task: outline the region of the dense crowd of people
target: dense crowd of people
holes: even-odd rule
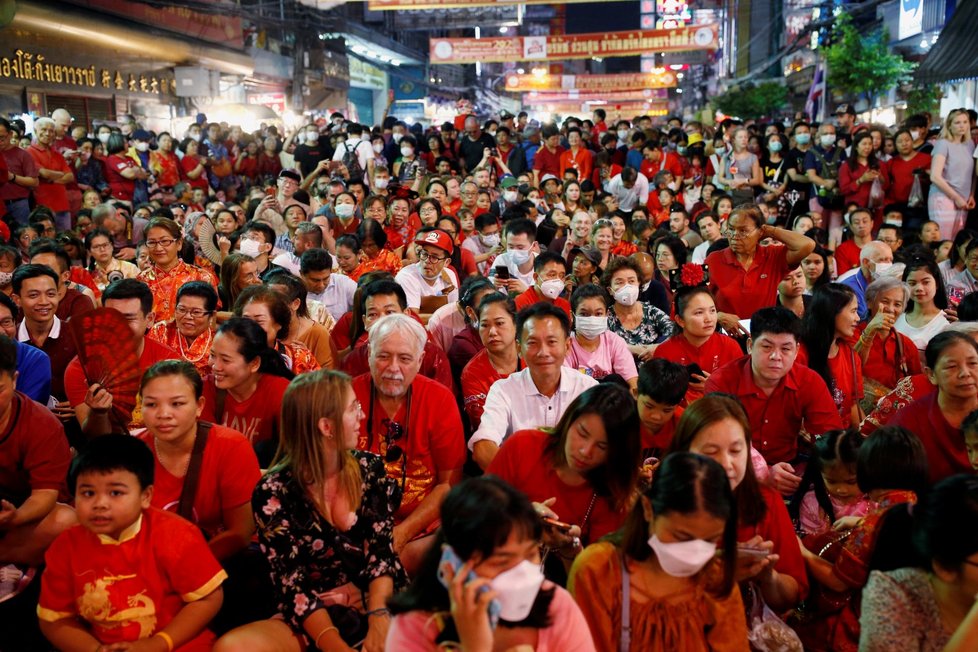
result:
[[[503,111],[485,120],[462,100],[456,120],[427,128],[388,117],[372,128],[335,113],[284,134],[268,125],[253,133],[199,116],[183,134],[149,132],[131,119],[81,126],[62,108],[32,124],[0,118],[0,608],[5,649],[114,650],[560,650],[978,650],[978,229],[975,213],[977,114],[911,115],[895,128],[858,122],[849,104],[824,123],[724,119],[720,124],[594,114],[543,125]]]

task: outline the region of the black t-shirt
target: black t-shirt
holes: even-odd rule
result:
[[[805,170],[804,162],[806,153],[796,148],[791,148],[785,158],[785,171],[793,169],[799,174],[804,176]],[[794,190],[806,196],[811,188],[810,182],[797,182],[792,180],[788,176],[788,182],[787,191]]]
[[[485,148],[494,148],[496,145],[494,138],[485,132],[481,132],[479,139],[474,141],[466,134],[459,142],[458,155],[467,172],[472,172],[483,158]]]
[[[320,136],[318,143],[314,145],[310,145],[303,143],[296,146],[294,152],[294,158],[298,162],[302,175],[306,176],[312,173],[320,161],[331,159],[333,155],[328,136]]]

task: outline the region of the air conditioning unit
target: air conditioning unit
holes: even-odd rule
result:
[[[204,67],[174,67],[174,73],[176,85],[176,96],[181,97],[217,97],[220,93],[220,72],[209,70]]]

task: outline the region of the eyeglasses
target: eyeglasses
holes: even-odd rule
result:
[[[436,263],[447,261],[448,257],[437,256],[433,255],[422,249],[417,252],[418,259],[424,262],[430,260]]]
[[[756,227],[755,229],[747,230],[740,229],[732,230],[728,229],[725,233],[726,237],[730,240],[744,239],[750,236],[757,231]]]
[[[163,238],[165,239],[153,240],[146,240],[145,243],[146,247],[150,249],[154,249],[158,247],[168,248],[177,241],[172,238]]]
[[[180,305],[175,308],[175,314],[179,316],[186,316],[188,315],[194,319],[198,319],[204,316],[212,314],[213,311],[208,311],[196,308],[190,309]]]
[[[382,423],[387,430],[384,437],[386,450],[385,457],[385,462],[390,463],[398,461],[403,456],[404,452],[401,446],[395,443],[403,437],[404,429],[401,424],[394,422],[389,419],[384,419]]]
[[[94,251],[99,250],[112,249],[112,243],[101,243],[99,244],[95,244],[91,245],[90,249]]]

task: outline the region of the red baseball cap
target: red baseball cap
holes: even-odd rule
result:
[[[451,255],[455,249],[450,236],[446,232],[436,229],[430,231],[418,233],[414,241],[416,244],[433,246],[443,250]]]

